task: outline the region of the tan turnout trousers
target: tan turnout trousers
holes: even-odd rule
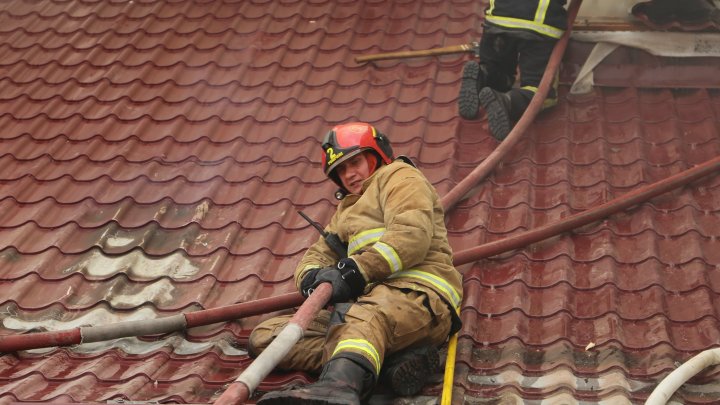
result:
[[[378,376],[385,356],[407,348],[429,345],[440,345],[447,339],[451,325],[450,307],[432,290],[416,284],[408,283],[408,288],[378,284],[354,303],[342,303],[336,304],[334,313],[323,309],[311,323],[303,338],[299,341],[278,366],[279,369],[319,372],[324,364],[333,357],[347,353],[360,354],[376,367],[374,375]],[[291,314],[270,319],[257,326],[250,335],[249,344],[251,355],[256,356],[266,348],[290,320]]]

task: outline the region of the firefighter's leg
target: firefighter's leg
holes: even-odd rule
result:
[[[321,356],[325,365],[317,382],[303,387],[294,387],[287,390],[271,392],[262,397],[258,404],[263,405],[311,404],[316,405],[358,405],[367,400],[372,392],[378,375],[384,348],[384,343],[376,343],[374,330],[385,329],[377,323],[378,318],[373,309],[350,303],[340,303],[335,305],[331,318],[323,354]],[[359,334],[356,329],[363,330]],[[347,328],[351,324],[356,324],[352,327]]]
[[[397,311],[395,332],[392,344],[380,374],[380,382],[384,385],[390,387],[396,394],[405,396],[417,394],[432,375],[439,371],[440,363],[440,357],[437,348],[447,339],[451,322],[450,311],[446,303],[440,299],[436,293],[428,291],[399,290],[410,298],[408,306],[413,309],[406,311]]]
[[[423,288],[399,288],[380,284],[374,287],[370,293],[360,298],[357,303],[349,307],[346,312],[336,311],[337,318],[331,320],[325,358],[330,359],[356,354],[364,357],[382,371],[382,381],[398,395],[412,395],[418,393],[428,379],[437,369],[439,360],[436,348],[448,338],[451,322],[450,310],[437,294]],[[389,362],[383,365],[386,354]]]
[[[490,132],[497,139],[501,141],[505,139],[515,124],[526,110],[539,85],[556,41],[526,41],[519,42],[520,88],[514,88],[506,92],[502,92],[489,88],[484,88],[479,95],[479,101],[487,113]],[[557,78],[554,79],[553,86],[543,104],[543,109],[557,104]]]
[[[318,381],[311,385],[266,394],[258,403],[264,405],[283,404],[312,404],[355,405],[368,401],[383,364],[384,355],[402,350],[441,344],[447,337],[450,326],[449,308],[433,293],[399,289],[379,284],[366,295],[360,297],[357,303],[337,304],[330,323],[323,358],[325,365]],[[422,378],[420,388],[430,372],[418,373],[417,378]],[[405,381],[413,380],[405,377]]]
[[[303,336],[276,367],[282,370],[296,370],[314,373],[321,372],[323,349],[331,312],[322,309],[309,325]],[[292,315],[283,315],[266,320],[254,328],[249,337],[248,348],[249,355],[254,358],[258,356],[278,335],[291,319]]]
[[[522,43],[521,40],[510,35],[504,34],[487,34],[488,40],[485,44],[481,44],[480,49],[479,57],[482,68],[485,73],[485,84],[477,90],[481,90],[484,87],[490,87],[498,91],[504,92],[510,90],[515,82],[518,65],[519,47]]]
[[[267,393],[258,401],[258,405],[359,405],[366,400],[374,385],[374,374],[369,363],[361,356],[343,356],[332,359],[326,363],[317,382],[303,387],[294,387],[289,389]]]
[[[462,74],[460,92],[458,98],[458,109],[460,116],[466,119],[474,119],[478,116],[479,102],[478,96],[481,89],[487,86],[502,91],[508,91],[514,83],[517,66],[517,57],[516,40],[504,35],[484,34],[480,41],[479,61],[471,60],[464,65]]]
[[[513,107],[517,109],[511,113],[511,118],[518,119],[522,114],[532,98],[540,83],[555,45],[557,41],[553,40],[545,41],[526,41],[520,47],[519,65],[520,67],[520,90],[528,90],[521,93],[523,97],[518,97],[518,100],[513,100]],[[558,95],[557,91],[558,79],[556,72],[551,88],[543,105],[543,110],[557,104]]]

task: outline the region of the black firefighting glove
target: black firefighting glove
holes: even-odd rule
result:
[[[346,302],[357,297],[362,294],[366,285],[366,281],[360,272],[355,261],[349,258],[345,258],[340,260],[335,266],[323,268],[315,275],[315,282],[309,289],[314,289],[323,282],[327,282],[331,283],[333,289],[329,304],[341,302]]]
[[[317,274],[323,269],[320,268],[314,268],[307,271],[303,277],[300,283],[300,291],[303,296],[307,298],[310,294],[314,288],[315,283]]]

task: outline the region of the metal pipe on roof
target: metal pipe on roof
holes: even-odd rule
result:
[[[0,336],[0,353],[8,353],[23,350],[51,347],[59,347],[75,345],[80,343],[82,339],[81,332],[81,328],[73,328],[75,329],[24,334]]]
[[[508,135],[495,150],[442,198],[441,202],[446,212],[453,208],[459,201],[467,196],[475,186],[479,184],[484,178],[492,172],[499,163],[512,149],[526,131],[541,109],[557,73],[570,37],[572,23],[575,19],[583,0],[573,0],[568,9],[568,28],[555,45],[538,88],[526,110]]]

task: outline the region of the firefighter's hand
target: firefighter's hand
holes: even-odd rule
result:
[[[316,277],[322,268],[315,268],[307,271],[303,277],[300,283],[300,291],[303,296],[307,298],[316,286]]]
[[[341,302],[346,302],[357,297],[363,293],[366,283],[355,262],[352,259],[346,258],[339,261],[336,266],[328,267],[320,270],[315,277],[315,283],[309,288],[313,289],[323,282],[327,282],[331,283],[333,289],[329,304]]]

